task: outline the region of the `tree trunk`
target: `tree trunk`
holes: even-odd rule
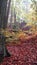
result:
[[[8,9],[7,13],[7,17],[6,15],[7,3],[8,0],[0,0],[0,57],[3,58],[3,56],[6,56],[6,52],[5,43],[5,37],[2,33],[1,35],[1,28],[5,29],[7,27],[8,15],[10,3],[10,0],[9,1]],[[2,51],[2,52],[1,53],[1,51]],[[1,55],[2,55],[2,56],[1,57]]]
[[[5,28],[6,26],[6,20],[5,22],[6,16],[6,10],[7,4],[7,0],[1,0],[1,8],[0,19],[0,28]]]
[[[9,13],[10,5],[11,0],[9,0],[8,6],[8,10],[6,10],[7,8],[7,4],[8,0],[0,0],[0,28],[4,28],[4,30],[7,26],[8,17]],[[6,13],[6,11],[7,11],[7,12]]]

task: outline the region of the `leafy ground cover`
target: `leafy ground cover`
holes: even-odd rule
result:
[[[28,36],[27,38],[24,39],[24,37],[19,37],[20,38],[20,41],[19,42],[17,42],[17,44],[14,42],[7,43],[6,47],[11,56],[10,57],[6,57],[3,59],[3,62],[0,65],[37,65],[37,33],[32,35],[32,36]],[[18,44],[18,43],[20,43]],[[15,44],[14,44],[15,43]]]

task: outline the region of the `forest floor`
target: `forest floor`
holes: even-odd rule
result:
[[[20,38],[20,40],[19,44],[13,44],[15,45],[12,44],[13,42],[7,44],[6,47],[11,56],[10,57],[6,57],[4,58],[2,63],[0,65],[37,65],[37,33],[31,36],[28,36],[28,37],[24,39],[25,38]]]

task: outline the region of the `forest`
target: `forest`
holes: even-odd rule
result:
[[[37,65],[37,0],[0,0],[0,65]]]

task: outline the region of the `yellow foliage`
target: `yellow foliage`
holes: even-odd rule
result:
[[[18,33],[18,38],[21,37],[25,36],[24,37],[27,35],[25,33],[21,31],[21,32]]]

